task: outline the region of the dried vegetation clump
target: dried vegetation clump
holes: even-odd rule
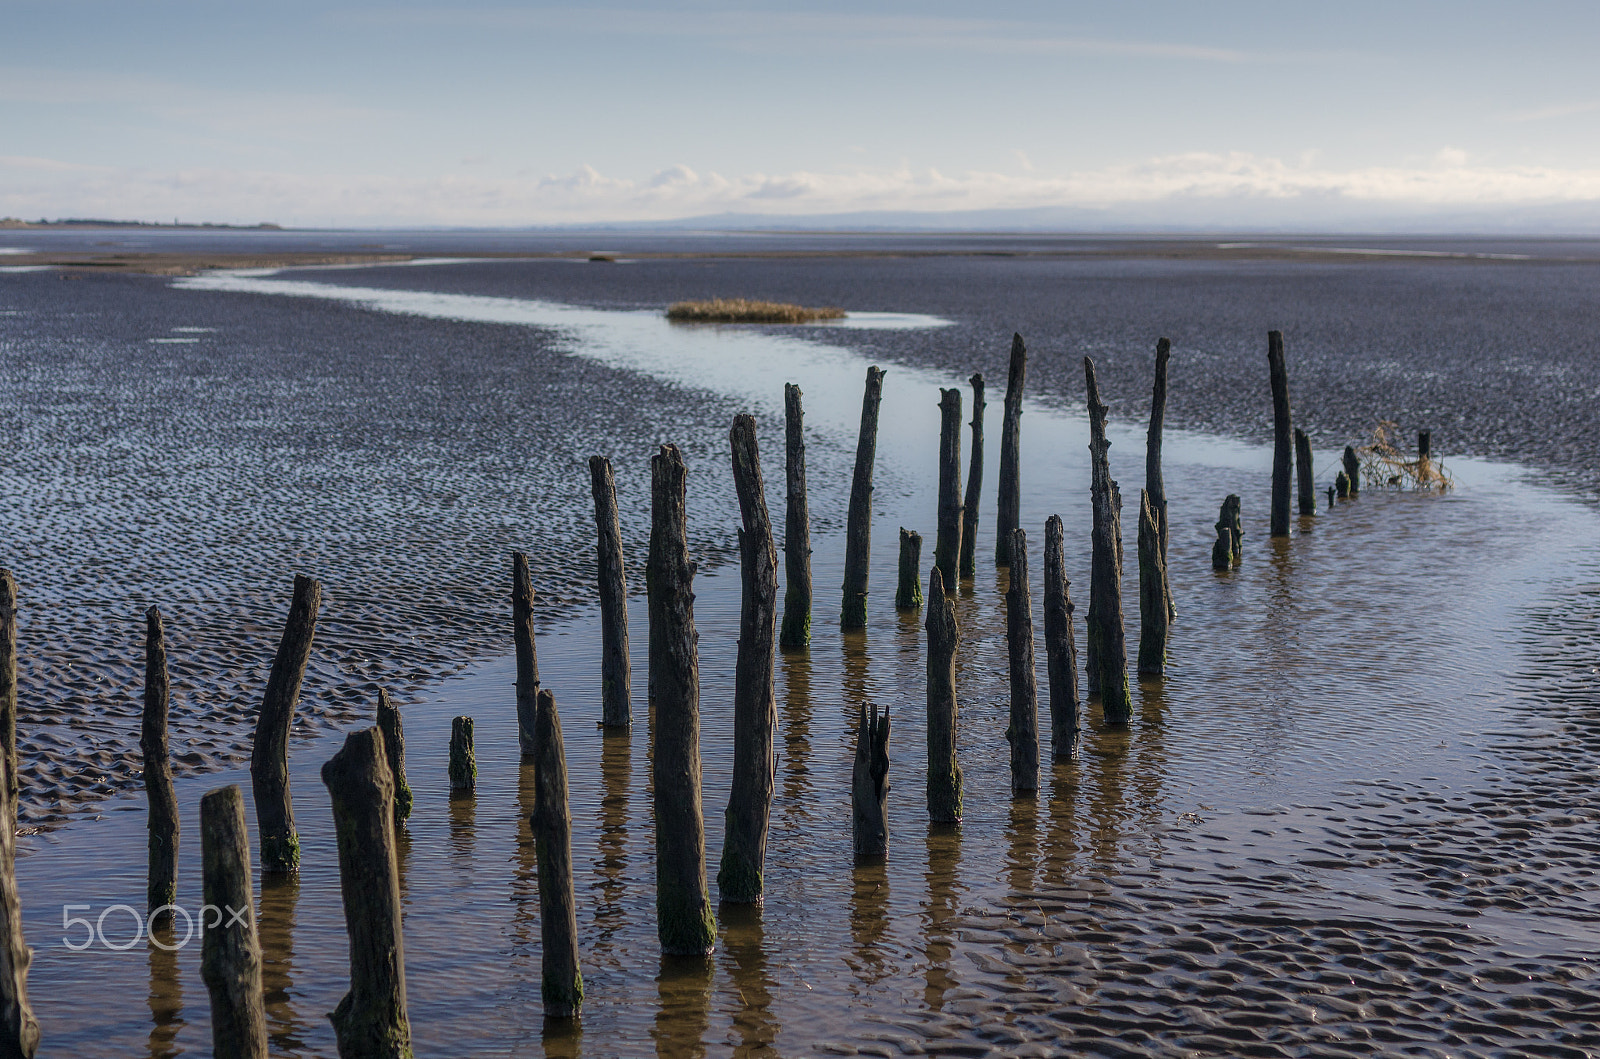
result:
[[[1374,427],[1370,441],[1355,448],[1361,462],[1362,476],[1366,485],[1444,492],[1454,488],[1454,479],[1440,460],[1431,456],[1410,458],[1399,448],[1400,430],[1395,421],[1383,420]]]
[[[761,323],[797,324],[846,317],[845,310],[831,307],[811,308],[793,304],[741,299],[714,299],[706,301],[686,301],[674,303],[667,309],[667,319],[679,322]]]

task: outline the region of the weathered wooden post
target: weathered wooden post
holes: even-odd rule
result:
[[[729,802],[725,816],[725,840],[717,882],[723,902],[756,903],[762,899],[765,854],[776,769],[774,742],[777,718],[774,684],[774,644],[777,598],[777,558],[765,497],[753,416],[736,416],[730,434],[733,476],[743,523],[739,536],[742,587],[740,631],[737,647],[734,704],[734,760]]]
[[[1120,525],[1121,498],[1116,481],[1110,478],[1105,431],[1107,407],[1100,399],[1092,359],[1084,357],[1091,430],[1092,494],[1093,519],[1090,603],[1086,626],[1090,694],[1099,692],[1106,721],[1113,724],[1127,723],[1131,710],[1130,694],[1126,670],[1126,648],[1121,599],[1122,547]]]
[[[812,601],[811,555],[803,428],[802,391],[795,384],[785,384],[786,453],[786,513],[784,542],[786,581],[784,606],[779,639],[780,647],[801,647],[809,644]]]
[[[1282,333],[1273,329],[1268,335],[1269,346],[1268,353],[1269,369],[1274,412],[1274,457],[1271,505],[1271,537],[1289,536],[1293,443],[1290,402]]]
[[[1351,494],[1351,481],[1348,473],[1344,470],[1340,470],[1335,476],[1334,493],[1335,497],[1339,499],[1348,499]]]
[[[857,452],[847,519],[841,628],[846,629],[866,628],[870,546],[872,482],[880,405],[884,372],[873,365],[867,371]]]
[[[1146,489],[1156,518],[1162,574],[1161,593],[1169,624],[1176,616],[1175,605],[1170,586],[1170,569],[1167,561],[1169,536],[1168,507],[1161,464],[1165,405],[1167,393],[1168,368],[1170,360],[1170,341],[1163,336],[1157,342],[1151,414],[1147,437],[1146,470]]]
[[[686,469],[678,447],[668,444],[652,460],[652,528],[646,578],[649,610],[649,661],[655,704],[653,784],[655,806],[658,934],[664,953],[676,955],[706,955],[715,948],[716,922],[710,903],[705,871],[705,839],[701,800],[701,759],[699,745],[699,681],[692,584],[695,567],[688,558],[685,500]],[[869,391],[882,374],[874,369],[869,374]]]
[[[631,667],[629,648],[626,579],[613,470],[609,460],[601,456],[590,458],[591,486],[597,534],[597,568],[601,618],[602,659],[601,664],[602,692],[602,725],[608,728],[629,728],[631,724]],[[519,675],[519,710],[521,699],[521,681]]]
[[[1027,356],[1022,337],[1014,333],[1010,356],[1007,389],[1004,401],[999,476],[997,488],[996,563],[1002,566],[1009,564],[1008,553],[1012,531],[1018,527],[1020,515],[1020,420],[1025,383]]]
[[[170,686],[167,668],[162,617],[157,606],[147,609],[145,686],[140,744],[143,758],[143,776],[148,805],[148,852],[147,913],[155,914],[152,926],[171,923],[176,893],[180,826],[169,753],[168,726]]]
[[[20,896],[15,875],[15,820],[17,813],[11,767],[4,754],[0,754],[0,819],[5,823],[0,828],[0,1056],[33,1059],[40,1039],[40,1029],[31,1008],[27,991],[27,975],[33,954],[24,941]],[[0,583],[10,582],[9,572],[0,571]]]
[[[381,732],[375,726],[350,733],[341,749],[320,770],[330,794],[337,838],[341,893],[349,940],[350,988],[330,1015],[341,1059],[409,1059],[412,1054],[407,1010],[401,913],[392,804],[394,788]]]
[[[296,574],[289,616],[271,669],[255,733],[251,761],[251,778],[261,846],[261,868],[264,873],[291,873],[299,870],[300,848],[293,815],[287,757],[288,740],[312,646],[321,599],[321,585],[317,580]]]
[[[1218,537],[1213,546],[1212,555],[1213,569],[1219,571],[1231,570],[1234,563],[1232,526],[1230,516],[1229,501],[1224,500],[1215,527]]]
[[[1337,491],[1337,485],[1329,485],[1326,490],[1328,507],[1331,510],[1335,502]]]
[[[522,757],[532,756],[536,750],[534,731],[537,696],[540,684],[533,621],[533,605],[535,596],[526,553],[514,550],[512,595],[513,613],[513,633],[516,657],[517,674],[515,687],[519,748]]]
[[[985,382],[981,373],[974,373],[969,380],[973,393],[973,416],[970,424],[972,435],[971,452],[963,505],[963,519],[959,571],[960,577],[974,577],[976,570],[975,549],[979,516],[979,507],[983,469],[983,422],[985,406]],[[916,577],[918,592],[920,598],[920,577]]]
[[[471,791],[475,789],[477,773],[475,758],[473,717],[468,716],[453,717],[449,750],[448,773],[451,791]],[[530,737],[535,733],[529,731]]]
[[[410,817],[415,799],[406,778],[403,724],[400,712],[393,704],[386,689],[379,688],[376,723],[383,735],[387,761],[395,787],[394,802],[394,817],[396,824]]]
[[[1138,673],[1149,675],[1164,675],[1169,627],[1169,611],[1162,589],[1165,579],[1165,563],[1161,554],[1159,538],[1159,519],[1147,492],[1141,492],[1141,509],[1138,533],[1138,549],[1140,572],[1140,603],[1141,631],[1137,663]]]
[[[1229,525],[1232,542],[1232,562],[1235,567],[1242,564],[1242,529],[1241,498],[1235,494],[1230,494],[1225,498],[1224,505],[1225,516]]]
[[[535,841],[539,883],[542,953],[542,996],[547,1017],[570,1018],[579,1016],[584,996],[578,949],[570,838],[571,828],[566,762],[560,722],[553,696],[548,690],[541,690],[537,700],[536,798],[530,824]]]
[[[8,815],[0,819],[0,826],[14,832],[20,790],[17,733],[18,692],[17,687],[17,585],[10,569],[0,569],[0,752],[4,757],[7,791],[6,803]]]
[[[1033,629],[1025,531],[1020,527],[1014,530],[1009,554],[1009,579],[1006,598],[1008,659],[1009,663],[1010,713],[1006,736],[1010,744],[1011,786],[1014,796],[1034,792],[1038,790],[1039,750],[1037,692]]]
[[[1313,455],[1308,436],[1303,430],[1296,428],[1294,432],[1296,461],[1296,475],[1298,487],[1298,515],[1303,516],[1311,516],[1317,513],[1313,467]]]
[[[1079,727],[1079,699],[1075,637],[1072,622],[1073,606],[1064,561],[1064,527],[1060,516],[1054,514],[1046,521],[1044,559],[1044,631],[1047,659],[1047,676],[1051,700],[1052,752],[1054,760],[1069,760],[1076,751]]]
[[[959,628],[939,570],[936,566],[931,571],[925,618],[928,646],[926,677],[928,764],[927,771],[927,804],[933,822],[959,823],[962,813],[962,773],[956,758],[957,701],[955,687],[955,654],[959,640]]]
[[[1420,462],[1428,462],[1431,458],[1431,431],[1420,431],[1418,437],[1418,456]]]
[[[1356,498],[1359,494],[1361,479],[1361,463],[1352,445],[1346,445],[1342,459],[1344,470],[1349,480],[1349,495]]]
[[[881,711],[876,703],[858,706],[858,725],[852,779],[853,835],[854,851],[858,857],[884,856],[887,851],[887,825],[886,802],[889,785],[887,778],[889,763],[887,749],[890,731],[888,708]]]
[[[210,994],[213,1054],[218,1059],[265,1059],[268,1053],[262,978],[262,955],[256,927],[249,848],[242,793],[234,784],[203,795],[200,806],[203,879],[201,974]]]
[[[961,547],[962,520],[960,472],[961,394],[959,388],[941,389],[940,411],[941,417],[937,530],[935,549],[935,563],[953,592],[957,584],[959,558]]]
[[[922,541],[920,534],[900,527],[899,568],[896,607],[901,610],[913,610],[922,606],[923,602],[920,575],[920,557]]]

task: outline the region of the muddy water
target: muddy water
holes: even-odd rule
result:
[[[1012,801],[1007,781],[1003,579],[986,560],[960,594],[960,748],[968,815],[959,829],[930,829],[923,810],[922,637],[918,618],[893,612],[894,528],[933,529],[938,375],[892,366],[885,390],[870,629],[844,638],[836,630],[842,544],[834,521],[817,536],[815,645],[779,659],[780,763],[764,908],[722,910],[718,950],[708,961],[661,960],[655,943],[647,713],[638,701],[632,738],[600,733],[597,627],[583,616],[540,637],[541,675],[561,706],[569,758],[586,1005],[577,1027],[545,1023],[540,1012],[536,874],[526,822],[533,788],[515,753],[511,659],[497,656],[421,693],[405,712],[416,808],[401,847],[408,993],[418,1055],[1102,1054],[1107,1055],[1588,1055],[1600,1052],[1594,959],[1600,928],[1590,890],[1600,848],[1592,777],[1600,758],[1593,671],[1600,556],[1593,512],[1529,485],[1508,467],[1458,462],[1459,491],[1444,497],[1375,492],[1300,523],[1289,542],[1266,538],[1267,452],[1199,435],[1171,435],[1167,458],[1178,616],[1169,678],[1139,685],[1133,725],[1107,730],[1092,707],[1079,757],[1051,768],[1037,798]],[[18,868],[35,962],[30,982],[50,1055],[206,1054],[210,1038],[196,939],[171,954],[134,937],[132,918],[114,905],[141,906],[144,842],[141,800],[108,801],[99,816],[24,839]],[[329,808],[316,772],[339,738],[307,732],[291,749],[305,868],[300,878],[259,886],[270,1029],[277,1055],[333,1055],[327,1013],[345,989],[345,949]],[[771,409],[767,373],[801,382],[819,435],[849,429],[864,361],[814,343],[761,344],[737,328],[686,339],[666,359],[628,365]],[[1088,568],[1087,427],[1073,413],[1036,404],[1025,418],[1025,524],[1036,550],[1049,512],[1067,518],[1070,572],[1082,611]],[[710,874],[714,875],[729,780],[737,573],[709,563],[697,581]],[[889,705],[893,720],[889,857],[858,866],[850,853],[848,798],[854,708],[864,698]],[[444,771],[450,717],[476,716],[480,786],[471,797],[450,797]],[[1245,563],[1221,576],[1208,563],[1217,500],[1230,491],[1245,496]],[[226,772],[183,780],[183,905],[198,907],[196,805],[202,791],[248,777]],[[1113,434],[1113,471],[1134,496],[1143,464],[1138,430]],[[66,905],[104,925],[89,949],[62,923]],[[770,418],[762,436],[773,511],[782,457]],[[725,471],[691,465],[690,493],[725,487]],[[703,522],[729,506],[702,498],[690,511],[703,533],[732,533]],[[993,554],[991,465],[978,555]],[[634,601],[634,643],[643,651],[643,602]],[[999,401],[991,389],[991,463]]]

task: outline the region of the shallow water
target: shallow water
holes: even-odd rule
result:
[[[1600,1052],[1594,985],[1597,719],[1594,673],[1600,556],[1594,511],[1529,483],[1515,467],[1456,460],[1460,489],[1444,497],[1377,491],[1298,523],[1292,541],[1269,541],[1264,523],[1270,452],[1237,442],[1173,430],[1166,451],[1177,611],[1169,677],[1138,684],[1134,725],[1108,730],[1092,707],[1078,759],[1053,767],[1036,799],[1011,800],[1007,774],[1003,577],[991,565],[1001,380],[991,379],[979,577],[961,589],[959,683],[968,815],[959,829],[930,829],[923,806],[923,642],[919,618],[892,610],[895,527],[919,528],[932,545],[938,384],[958,384],[931,369],[889,365],[877,480],[871,628],[844,638],[837,631],[843,485],[866,360],[848,349],[747,328],[672,330],[642,314],[578,312],[567,321],[529,319],[558,349],[687,394],[713,394],[706,419],[730,406],[762,412],[769,504],[781,521],[781,438],[772,416],[786,379],[803,385],[812,430],[817,602],[812,650],[779,658],[780,766],[763,909],[723,909],[717,953],[708,961],[661,960],[655,938],[646,707],[636,700],[631,739],[598,731],[598,635],[581,584],[565,586],[570,621],[541,616],[540,674],[562,708],[569,765],[586,1004],[579,1028],[546,1024],[540,1010],[536,871],[525,823],[532,792],[516,758],[511,659],[494,652],[455,678],[418,688],[405,711],[415,809],[402,850],[408,993],[418,1055],[1053,1054],[1060,1049],[1103,1055],[1588,1055]],[[205,1054],[210,1037],[196,941],[171,955],[145,944],[71,952],[63,940],[62,906],[141,905],[144,849],[142,799],[107,801],[100,816],[23,839],[18,871],[35,961],[30,983],[50,1055]],[[327,800],[316,773],[340,737],[306,730],[291,749],[305,867],[299,879],[258,889],[275,1053],[332,1055],[326,1016],[345,988],[345,947]],[[1037,558],[1044,518],[1059,511],[1067,521],[1069,570],[1082,612],[1088,565],[1087,425],[1065,405],[1034,401],[1024,419],[1024,523]],[[709,872],[714,877],[729,779],[733,655],[739,610],[736,570],[708,561],[697,579]],[[847,824],[854,709],[865,699],[891,708],[891,852],[883,865],[855,864]],[[724,454],[708,447],[690,459],[691,533],[725,542],[733,528]],[[450,799],[444,773],[450,715],[476,716],[480,781],[474,797]],[[196,803],[204,790],[248,777],[227,771],[180,781],[184,839],[180,904],[198,905]],[[1245,563],[1216,575],[1208,562],[1217,502],[1230,491],[1245,497]],[[1113,434],[1112,464],[1131,500],[1142,472],[1142,431],[1126,420]],[[347,687],[352,712],[371,710],[369,688],[393,663],[381,653]],[[644,687],[642,599],[633,604],[636,690]],[[114,944],[131,939],[132,918],[113,910],[104,922]],[[1131,639],[1137,635],[1135,569],[1123,581]],[[644,531],[635,505],[625,532],[636,541]]]

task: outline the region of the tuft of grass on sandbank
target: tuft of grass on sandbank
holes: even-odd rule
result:
[[[674,322],[765,323],[796,324],[843,318],[847,315],[844,310],[832,307],[812,308],[793,304],[741,299],[714,299],[706,301],[683,301],[672,304],[667,311],[667,319]]]

